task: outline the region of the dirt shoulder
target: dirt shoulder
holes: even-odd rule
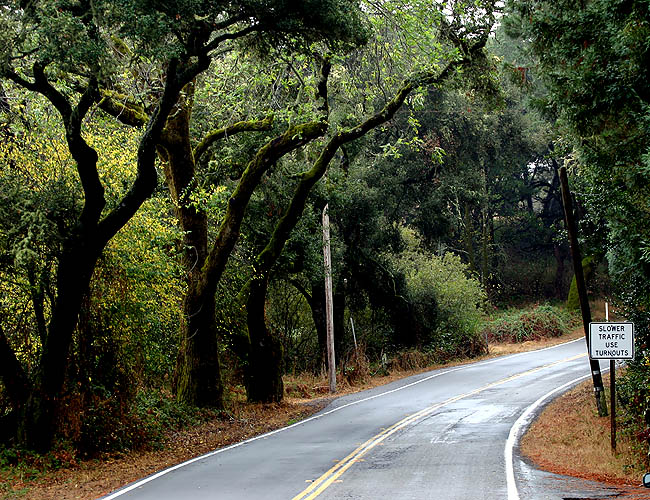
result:
[[[0,472],[0,491],[5,499],[51,500],[93,500],[130,482],[160,470],[216,449],[283,427],[317,412],[336,396],[380,386],[411,375],[437,368],[433,366],[422,370],[394,372],[387,376],[373,377],[362,385],[351,387],[343,384],[335,396],[322,395],[326,382],[317,378],[296,380],[287,380],[287,384],[302,388],[305,397],[287,397],[284,402],[276,404],[250,404],[243,402],[232,403],[228,418],[217,419],[178,433],[171,434],[161,450],[139,451],[71,464],[70,467],[26,477],[21,473]],[[488,358],[547,347],[581,337],[581,328],[558,338],[514,344],[491,345]],[[534,443],[529,455],[545,468],[560,458],[548,458],[540,452],[548,445],[555,447],[555,442],[548,440],[558,428],[551,426],[535,432],[526,437],[526,443]],[[573,459],[568,453],[565,457],[570,463]],[[445,365],[460,365],[464,362],[458,362]],[[592,475],[592,479],[601,479]],[[565,473],[570,470],[561,469]]]

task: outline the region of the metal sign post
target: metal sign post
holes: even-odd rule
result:
[[[610,422],[611,434],[611,450],[616,453],[616,412],[615,363],[617,359],[626,360],[634,359],[634,323],[628,322],[608,322],[590,322],[589,327],[589,355],[592,360],[605,359],[610,359],[610,392],[611,418]],[[609,317],[607,303],[606,305],[606,321]]]
[[[610,360],[610,397],[611,401],[610,436],[610,441],[612,452],[616,455],[617,439],[616,416],[616,381],[615,383],[616,375],[616,360]],[[605,320],[609,323],[609,310],[608,303],[605,301]]]
[[[612,446],[612,451],[616,454],[616,360],[612,359],[609,363],[609,382],[610,406],[612,410],[609,423],[609,428],[610,442]]]

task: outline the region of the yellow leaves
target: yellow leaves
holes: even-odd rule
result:
[[[68,145],[60,127],[48,120],[44,120],[33,129],[16,135],[14,140],[4,141],[0,144],[0,171],[19,173],[27,186],[37,191],[43,190],[53,182],[63,182],[70,190],[79,190],[79,181],[74,160],[69,153]],[[120,126],[111,121],[93,120],[87,124],[84,130],[84,138],[90,146],[98,152],[98,169],[101,181],[105,185],[109,204],[123,195],[135,176],[138,139],[139,133],[130,128]]]
[[[139,132],[131,128],[123,127],[111,122],[94,122],[87,127],[84,138],[98,153],[99,157],[97,166],[100,178],[105,187],[107,199],[109,205],[123,196],[135,177],[137,168],[137,155]]]
[[[47,183],[64,179],[66,183],[71,182],[72,178],[67,171],[73,162],[64,139],[60,136],[43,134],[26,134],[14,140],[3,142],[0,146],[0,171],[19,173],[24,179],[25,184],[36,190],[42,189]]]
[[[138,313],[131,317],[144,329],[152,329],[152,323],[167,323],[172,330],[180,322],[181,302],[185,285],[180,263],[180,253],[182,236],[171,213],[171,207],[168,199],[154,198],[147,201],[126,226],[111,240],[106,251],[116,263],[126,271],[127,288],[126,295],[120,300],[125,300],[138,308]]]

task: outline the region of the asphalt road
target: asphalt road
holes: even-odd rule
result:
[[[339,398],[315,416],[286,428],[206,455],[151,476],[106,496],[104,500],[229,499],[285,499],[289,500],[326,499],[525,499],[606,498],[618,495],[617,491],[598,484],[566,479],[537,471],[520,458],[517,447],[518,439],[531,419],[543,404],[582,379],[590,377],[584,339],[549,348],[426,373],[368,391]]]

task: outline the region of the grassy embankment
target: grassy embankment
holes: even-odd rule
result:
[[[639,442],[621,427],[619,414],[616,453],[612,451],[610,441],[610,417],[598,417],[592,384],[590,380],[581,384],[548,405],[523,438],[521,445],[523,453],[541,468],[558,473],[616,484],[639,485],[643,475],[646,471],[643,465],[643,457]],[[611,408],[609,389],[609,374],[605,374],[603,378],[606,389],[608,408]]]

